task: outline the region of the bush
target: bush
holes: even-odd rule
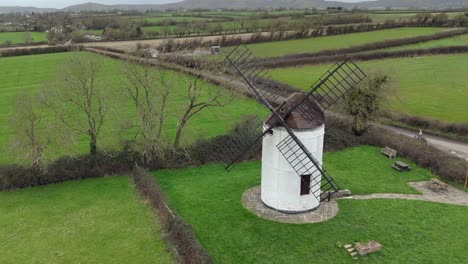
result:
[[[151,206],[157,213],[160,221],[170,243],[174,247],[176,255],[180,263],[213,263],[211,258],[196,237],[192,227],[183,220],[175,211],[171,210],[163,192],[158,185],[154,177],[141,168],[137,167],[132,171],[131,176],[135,184],[136,188],[145,199],[149,202]]]

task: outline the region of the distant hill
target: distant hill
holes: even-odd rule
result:
[[[335,7],[340,6],[345,8],[362,7],[360,8],[379,9],[389,8],[402,9],[414,8],[421,9],[442,9],[468,7],[468,0],[383,0],[354,3],[345,3],[337,1],[313,0],[185,0],[177,3],[157,5],[135,5],[131,4],[125,5],[105,5],[93,3],[85,3],[60,9],[25,7],[0,7],[0,13],[23,12],[23,13],[40,12],[66,11],[71,12],[95,11],[106,12],[116,10],[135,10],[139,11],[177,9],[209,9],[213,10],[220,9],[257,9],[280,8],[295,8],[299,9],[306,8],[318,8]]]
[[[39,13],[53,12],[58,10],[59,9],[47,8],[42,8],[30,7],[10,6],[0,6],[0,14],[3,13],[30,13],[34,12]]]

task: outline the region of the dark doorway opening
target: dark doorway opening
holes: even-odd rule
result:
[[[300,195],[306,195],[310,194],[311,174],[307,175],[302,175],[301,178],[301,184]]]

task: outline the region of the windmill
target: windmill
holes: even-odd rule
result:
[[[258,119],[236,129],[236,136],[228,143],[223,151],[223,157],[227,157],[226,162],[226,170],[231,171],[237,162],[257,147],[262,141],[262,163],[261,200],[268,207],[284,213],[301,213],[311,211],[319,207],[321,202],[340,189],[338,185],[322,166],[322,159],[325,129],[324,124],[324,111],[340,100],[354,86],[362,81],[367,76],[355,63],[348,59],[334,65],[310,87],[309,91],[302,93],[296,93],[285,99],[281,98],[285,90],[273,85],[268,70],[262,67],[257,59],[245,45],[241,45],[232,50],[226,57],[226,63],[239,74],[255,96],[271,113],[264,121]],[[271,103],[280,101],[279,106],[275,107]],[[258,88],[256,83],[262,83],[264,87]]]

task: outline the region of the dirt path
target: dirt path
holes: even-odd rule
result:
[[[340,198],[343,199],[367,200],[370,199],[392,199],[415,200],[426,201],[440,203],[455,205],[468,206],[468,193],[451,186],[448,186],[447,191],[434,192],[426,187],[430,181],[426,181],[422,182],[413,182],[407,183],[411,186],[423,194],[419,195],[409,194],[381,193],[366,195],[355,195],[348,197]]]

